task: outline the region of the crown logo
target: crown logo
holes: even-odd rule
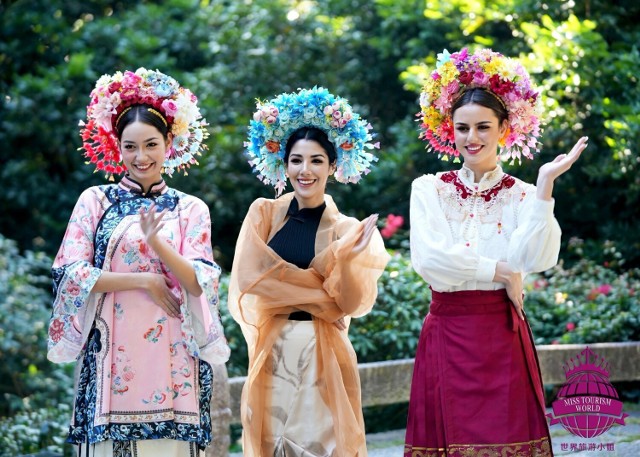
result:
[[[567,380],[578,374],[583,374],[586,372],[595,372],[600,374],[607,378],[609,377],[609,371],[610,365],[606,360],[595,353],[588,347],[588,346],[576,356],[571,358],[563,367],[565,372],[565,376]]]

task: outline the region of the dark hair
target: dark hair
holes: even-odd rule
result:
[[[304,139],[317,142],[325,151],[331,164],[335,163],[337,156],[334,145],[330,142],[326,133],[318,128],[312,127],[303,127],[298,129],[292,133],[286,143],[284,160],[285,164],[288,163],[289,156],[292,149],[296,142],[302,139]]]
[[[132,105],[124,110],[117,119],[116,122],[115,128],[118,140],[120,140],[124,129],[130,124],[136,122],[141,122],[154,127],[160,132],[166,141],[169,131],[169,127],[167,122],[162,113],[150,105],[144,104],[139,104],[137,105]]]
[[[497,116],[500,125],[508,119],[508,112],[502,101],[494,94],[483,88],[473,88],[464,92],[453,104],[451,108],[451,114],[452,118],[457,109],[465,105],[474,103],[492,110]]]

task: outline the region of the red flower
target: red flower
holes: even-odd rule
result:
[[[56,343],[61,339],[64,333],[64,325],[60,319],[56,319],[50,324],[49,331],[49,335],[52,341]]]
[[[490,90],[494,93],[498,95],[503,95],[511,91],[515,88],[515,84],[511,81],[506,80],[502,80],[499,75],[495,74],[491,76],[489,81],[490,85]]]
[[[461,71],[459,75],[459,82],[462,84],[467,85],[471,83],[473,79],[473,75],[469,72],[465,71]]]
[[[572,332],[575,328],[576,327],[575,323],[571,322],[568,322],[566,325],[566,329],[568,332]]]
[[[352,143],[348,142],[345,142],[341,144],[340,147],[341,148],[346,151],[353,149],[354,145]]]

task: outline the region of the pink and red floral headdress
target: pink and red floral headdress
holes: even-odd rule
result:
[[[489,49],[481,49],[472,54],[465,48],[451,55],[446,49],[438,57],[436,68],[427,79],[423,87],[420,98],[421,111],[418,115],[421,121],[421,138],[429,143],[427,147],[429,151],[438,153],[443,160],[447,160],[452,156],[456,162],[460,153],[455,149],[454,130],[451,114],[452,105],[466,91],[473,88],[482,88],[494,94],[501,102],[508,112],[508,130],[499,143],[501,159],[521,162],[521,156],[533,160],[533,153],[540,150],[539,138],[541,131],[541,108],[538,91],[534,88],[527,72],[517,61]]]
[[[118,146],[115,126],[119,118],[128,107],[139,104],[149,105],[162,114],[168,125],[173,136],[173,142],[167,153],[163,166],[166,173],[171,176],[176,169],[187,174],[187,169],[193,164],[198,164],[196,157],[208,148],[203,142],[208,136],[206,121],[202,116],[197,105],[197,97],[187,89],[180,86],[176,80],[158,71],[141,68],[135,71],[117,72],[113,75],[105,75],[99,78],[94,89],[91,93],[91,101],[87,108],[87,122],[80,121],[84,154],[89,163],[95,164],[97,170],[104,171],[109,180],[115,175],[126,172]]]

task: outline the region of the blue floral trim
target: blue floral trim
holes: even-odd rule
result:
[[[139,194],[132,193],[115,185],[104,185],[99,187],[101,188],[111,205],[102,216],[96,229],[94,241],[94,267],[101,268],[104,263],[108,244],[112,234],[115,229],[124,217],[137,214],[140,208],[150,206],[153,201],[160,212],[166,208],[173,212],[180,199],[182,194],[173,189],[169,189],[167,192],[156,197],[144,197]]]

